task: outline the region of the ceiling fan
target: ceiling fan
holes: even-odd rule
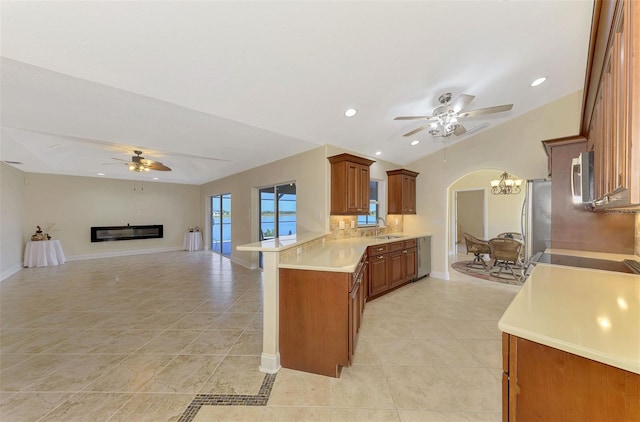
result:
[[[453,99],[451,93],[446,93],[441,95],[438,99],[441,105],[435,108],[432,116],[399,116],[393,120],[427,120],[432,122],[413,130],[403,135],[405,137],[411,136],[423,130],[428,129],[430,134],[434,137],[441,137],[446,138],[452,135],[460,136],[473,130],[479,129],[482,124],[473,128],[468,131],[459,121],[461,118],[507,111],[512,110],[513,104],[509,104],[478,109],[463,112],[462,109],[468,105],[475,97],[471,95],[462,94]]]
[[[121,161],[125,161],[130,171],[142,172],[146,172],[151,170],[164,171],[171,171],[171,168],[164,165],[160,162],[146,159],[140,155],[144,152],[137,150],[133,150],[135,155],[131,157],[131,161],[124,160],[119,158],[112,158],[112,159]]]

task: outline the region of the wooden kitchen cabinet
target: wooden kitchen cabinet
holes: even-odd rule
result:
[[[368,248],[369,260],[369,287],[367,299],[371,299],[380,296],[405,284],[414,280],[417,276],[417,243],[416,239],[389,243],[382,245],[372,246]]]
[[[345,153],[334,156],[328,158],[331,164],[331,215],[367,215],[369,212],[370,196],[370,165],[375,162],[364,158]]]
[[[280,352],[281,366],[289,368],[334,377],[339,377],[341,367],[350,365],[357,343],[364,305],[364,292],[365,284],[363,278],[366,273],[367,258],[365,253],[355,273],[286,269],[279,269]]]
[[[588,74],[592,75],[587,87],[588,97],[583,118],[583,128],[588,138],[588,149],[594,151],[594,188],[596,209],[603,208],[621,208],[640,205],[640,94],[640,42],[640,2],[628,0],[616,0],[603,3],[598,22],[599,26],[590,69]]]
[[[503,377],[502,384],[503,422],[540,420],[545,421],[640,421],[640,375],[547,346],[515,336],[503,332]]]
[[[403,169],[398,170],[387,171],[388,179],[388,214],[416,214],[416,180],[419,173]]]
[[[369,247],[367,252],[369,257],[368,273],[369,277],[367,299],[375,297],[383,294],[389,290],[388,273],[388,265],[389,259],[387,245],[378,245]]]

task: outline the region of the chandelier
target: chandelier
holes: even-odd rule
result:
[[[491,186],[491,193],[495,195],[500,195],[517,194],[521,192],[522,179],[516,179],[511,175],[505,172],[500,175],[500,179],[493,180],[490,182]]]

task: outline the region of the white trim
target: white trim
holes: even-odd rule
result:
[[[23,269],[22,265],[19,264],[9,269],[4,270],[1,275],[0,282],[11,276],[16,273]]]
[[[242,266],[248,269],[254,270],[259,269],[258,265],[249,261],[242,259],[238,258],[234,256],[229,257],[225,255],[220,255],[226,258],[228,258],[234,263]]]
[[[261,355],[261,363],[259,369],[259,371],[264,373],[273,374],[277,373],[281,368],[280,360],[280,356],[279,352],[274,355],[265,353],[263,352]]]
[[[449,272],[441,272],[431,271],[430,276],[431,277],[443,280],[450,280]]]
[[[181,251],[183,248],[179,246],[172,247],[158,248],[148,249],[126,250],[107,252],[98,253],[81,255],[70,256],[66,257],[68,261],[73,261],[94,259],[125,256],[145,254],[165,252]]]

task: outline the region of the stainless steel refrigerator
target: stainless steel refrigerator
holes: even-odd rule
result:
[[[537,253],[543,251],[551,246],[551,181],[544,179],[527,180],[525,191],[525,196],[522,207],[521,220],[521,229],[525,246],[525,264],[528,264],[533,256]]]

